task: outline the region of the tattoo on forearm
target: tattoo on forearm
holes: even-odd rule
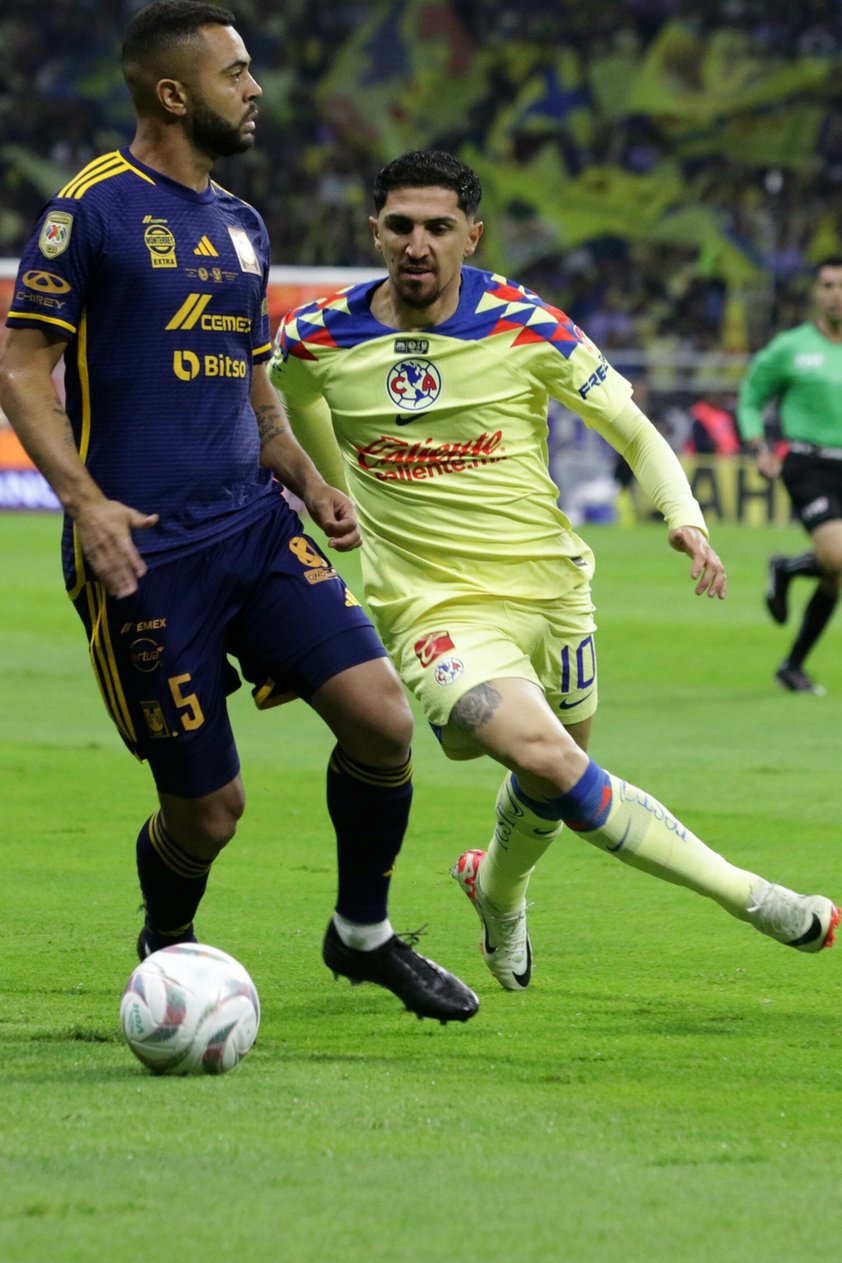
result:
[[[283,416],[275,406],[268,404],[256,408],[256,415],[261,447],[265,446],[274,439],[289,433],[288,427]]]
[[[473,688],[459,700],[451,713],[450,720],[457,728],[469,733],[473,732],[491,719],[502,700],[501,694],[491,685],[484,683]]]

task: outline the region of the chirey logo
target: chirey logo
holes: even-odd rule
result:
[[[430,361],[423,359],[406,359],[399,362],[388,371],[386,386],[389,397],[396,406],[407,411],[417,412],[427,408],[437,399],[441,391],[441,378],[437,369]]]

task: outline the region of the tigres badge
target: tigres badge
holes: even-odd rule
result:
[[[171,735],[167,726],[162,709],[158,702],[154,700],[140,702],[149,735],[154,738],[165,738]]]
[[[73,216],[69,213],[58,211],[50,211],[45,220],[39,238],[39,249],[46,258],[52,259],[64,252],[69,244],[72,230]]]

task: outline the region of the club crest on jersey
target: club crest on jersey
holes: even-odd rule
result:
[[[160,704],[154,700],[148,700],[140,703],[149,734],[154,738],[165,738],[171,736]]]
[[[52,259],[64,252],[69,244],[72,230],[73,216],[68,213],[57,211],[51,211],[47,216],[42,227],[39,239],[39,249],[46,258]]]
[[[416,412],[427,408],[439,397],[441,390],[441,377],[437,369],[429,360],[413,358],[399,361],[388,371],[386,386],[389,397],[396,406],[406,411]]]
[[[453,650],[455,646],[447,631],[434,631],[425,635],[414,644],[414,650],[423,668],[430,665],[444,653]]]
[[[446,688],[456,682],[465,670],[463,662],[458,657],[451,657],[442,660],[435,666],[434,677],[437,684]]]

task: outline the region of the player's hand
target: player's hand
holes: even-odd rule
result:
[[[756,466],[759,473],[770,482],[779,476],[783,464],[773,450],[760,450],[756,456]]]
[[[96,577],[101,580],[110,596],[118,598],[129,596],[137,590],[139,580],[147,572],[147,566],[134,544],[132,537],[132,530],[149,528],[159,522],[158,514],[146,514],[117,501],[104,499],[82,509],[75,518],[75,524],[82,550]]]
[[[317,492],[305,501],[309,514],[328,538],[328,546],[340,552],[350,551],[360,546],[361,538],[354,503],[350,498],[338,489],[325,485]]]
[[[695,593],[699,595],[706,594],[712,598],[724,599],[727,593],[727,577],[724,566],[702,531],[694,527],[685,526],[673,529],[669,534],[669,542],[672,548],[689,556],[692,561],[691,576],[696,582]]]

